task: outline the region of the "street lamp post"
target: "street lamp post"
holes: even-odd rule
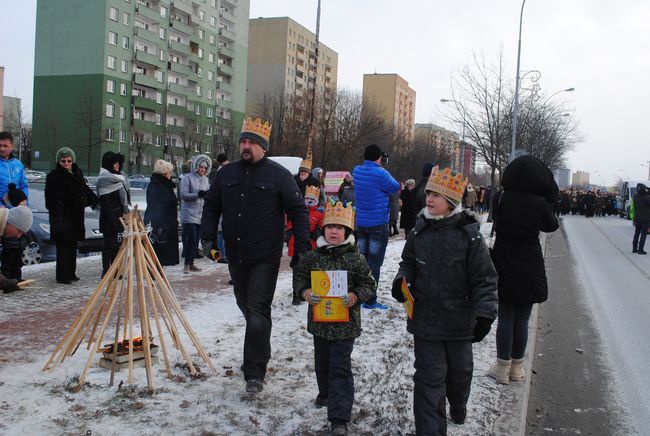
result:
[[[118,111],[117,115],[118,119],[118,136],[117,140],[118,146],[118,153],[122,152],[121,151],[121,109],[120,105],[110,98],[108,101],[112,103],[117,107]]]
[[[516,79],[514,100],[512,125],[511,152],[511,159],[512,161],[515,157],[517,124],[518,102],[520,83],[520,69],[521,47],[521,38],[523,18],[523,13],[526,0],[523,0],[522,3],[520,15],[519,32],[518,47],[517,60]]]
[[[571,92],[575,91],[575,89],[574,87],[570,87],[570,88],[560,90],[552,94],[544,101],[543,105],[544,105],[554,96],[560,93],[565,92]]]
[[[646,161],[646,164],[641,164],[641,166],[644,166],[648,167],[648,180],[650,180],[650,161]]]

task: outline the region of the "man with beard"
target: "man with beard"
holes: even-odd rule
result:
[[[271,305],[273,300],[283,247],[284,215],[293,223],[294,247],[295,253],[299,256],[309,250],[308,212],[301,193],[291,173],[279,164],[267,158],[271,125],[259,119],[246,118],[240,136],[240,160],[231,163],[220,170],[205,197],[201,226],[201,237],[204,253],[210,255],[216,250],[219,218],[223,217],[222,227],[237,304],[246,320],[242,370],[246,381],[246,392],[252,394],[261,393],[271,351],[270,341],[271,331]]]

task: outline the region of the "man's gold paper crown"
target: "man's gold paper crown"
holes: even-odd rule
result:
[[[455,204],[460,204],[468,181],[468,177],[463,180],[463,173],[453,171],[449,168],[445,168],[442,172],[437,165],[432,170],[432,171],[425,188],[426,191],[433,191],[445,197],[451,202]]]
[[[302,160],[299,169],[302,170],[311,171],[312,167],[313,157],[312,149],[309,145],[306,158]]]
[[[262,120],[259,118],[255,118],[247,117],[244,121],[242,127],[242,133],[247,132],[255,134],[259,136],[268,142],[270,137],[271,129],[271,124]]]
[[[316,187],[317,186],[307,185],[305,191],[305,198],[310,198],[314,199],[318,202],[320,195],[320,188]]]
[[[344,207],[340,201],[335,204],[327,203],[325,210],[323,222],[323,226],[334,224],[345,226],[352,230],[355,228],[355,212],[351,203],[349,203]]]

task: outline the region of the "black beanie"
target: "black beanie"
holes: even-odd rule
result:
[[[371,161],[375,161],[381,158],[381,149],[375,144],[371,144],[366,147],[364,151],[364,159],[367,160]]]
[[[433,163],[429,162],[428,162],[424,164],[422,168],[422,177],[429,177],[431,174],[432,170],[434,166]]]
[[[23,191],[18,189],[14,183],[9,183],[8,185],[7,198],[11,206],[15,207],[19,205],[23,201],[27,199],[26,195]]]

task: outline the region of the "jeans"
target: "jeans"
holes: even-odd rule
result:
[[[196,256],[196,252],[198,247],[199,233],[200,224],[183,223],[183,231],[184,243],[187,244],[184,248],[185,258],[184,265],[192,265]]]
[[[648,228],[650,225],[650,221],[637,221],[635,225],[635,230],[633,240],[633,248],[638,248],[638,250],[644,250],[645,243],[647,235]]]
[[[358,239],[357,243],[359,251],[366,259],[376,283],[378,286],[381,267],[383,263],[387,244],[388,242],[389,225],[386,223],[381,225],[369,227],[357,227],[357,233]],[[378,297],[374,296],[365,303],[369,305],[376,303]]]
[[[233,284],[237,304],[246,321],[243,356],[243,370],[245,379],[257,378],[263,381],[267,370],[267,365],[271,355],[271,348],[270,341],[272,324],[271,317],[271,306],[274,296],[280,263],[280,258],[267,263],[243,264],[232,262],[228,264]]]
[[[221,256],[221,258],[225,261],[229,260],[228,259],[226,254],[225,241],[224,243],[223,232],[219,230],[218,235],[217,243]]]
[[[496,338],[497,352],[497,357],[502,360],[521,359],[524,357],[526,349],[528,337],[528,325],[529,319],[532,309],[533,304],[513,304],[499,303],[498,308],[498,321]]]
[[[328,398],[328,420],[337,420],[350,421],[354,396],[354,381],[351,366],[351,355],[354,343],[354,339],[331,341],[314,335],[315,370],[319,391],[319,397]]]
[[[472,340],[448,341],[429,341],[414,335],[415,352],[414,397],[414,411],[416,431],[417,435],[447,435],[446,398],[452,408],[461,408],[466,406],[470,393],[473,368]]]

